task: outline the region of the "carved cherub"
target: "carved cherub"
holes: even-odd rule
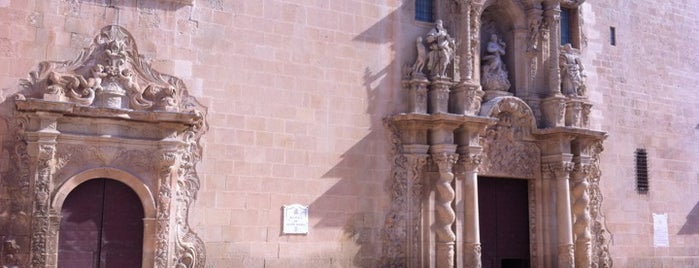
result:
[[[92,77],[88,79],[88,85],[94,89],[97,90],[101,90],[102,88],[101,83],[102,85],[102,79],[106,77],[107,77],[107,73],[104,72],[105,70],[104,66],[100,64],[96,64],[91,70]]]

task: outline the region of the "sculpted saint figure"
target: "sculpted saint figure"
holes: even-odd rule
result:
[[[455,48],[455,40],[451,38],[446,30],[443,26],[442,20],[437,20],[435,23],[435,27],[430,30],[426,36],[425,40],[430,50],[428,54],[428,64],[427,66],[432,76],[441,77],[446,77],[446,71],[448,64],[452,62]]]
[[[585,96],[586,92],[586,87],[584,83],[584,78],[586,77],[583,72],[584,68],[578,56],[574,51],[571,44],[567,44],[562,47],[559,59],[559,64],[561,76],[561,90],[563,94],[570,97],[579,96]]]
[[[498,38],[497,34],[492,34],[490,40],[486,46],[486,53],[488,54],[483,57],[481,80],[482,85],[485,90],[492,90],[507,91],[510,87],[510,83],[508,79],[508,73],[505,65],[501,57],[506,53],[505,51],[506,45],[504,41]]]

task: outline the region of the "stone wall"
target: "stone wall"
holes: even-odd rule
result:
[[[608,227],[613,236],[611,251],[616,267],[694,267],[699,265],[699,218],[699,153],[699,119],[699,95],[696,88],[699,83],[699,48],[699,25],[696,19],[699,14],[699,2],[617,1],[588,1],[584,6],[584,32],[587,37],[587,47],[583,58],[587,67],[590,95],[596,109],[593,113],[593,124],[609,133],[602,159],[602,176],[601,187],[605,197],[604,206]],[[648,150],[650,190],[648,194],[638,194],[635,188],[634,150],[644,148]],[[668,217],[670,248],[653,248],[653,213],[667,213]],[[609,26],[617,28],[617,46],[611,46],[609,41]]]
[[[19,81],[42,60],[73,60],[103,26],[116,23],[132,32],[142,54],[160,71],[183,79],[192,95],[208,108],[209,130],[202,139],[204,156],[198,168],[202,184],[190,216],[190,224],[206,243],[208,267],[302,266],[307,267],[376,267],[382,252],[382,230],[389,204],[390,138],[381,119],[401,110],[401,67],[414,58],[414,39],[432,25],[413,21],[412,1],[336,0],[301,1],[243,0],[200,0],[191,5],[165,0],[0,0],[0,153],[0,226],[10,221],[7,190],[13,175],[12,95],[20,91]],[[592,126],[609,133],[602,159],[602,189],[605,199],[603,207],[613,239],[610,251],[617,267],[699,265],[699,165],[698,134],[699,98],[694,87],[699,84],[699,22],[699,4],[692,2],[625,1],[589,1],[582,6],[584,43],[582,58],[586,67],[589,98],[594,104]],[[292,203],[310,205],[310,230],[308,235],[281,235],[281,206]],[[651,185],[649,195],[638,195],[634,187],[634,149],[645,148],[649,151]],[[670,248],[652,248],[652,213],[668,213]],[[617,27],[617,46],[608,45],[609,26]],[[28,244],[18,244],[26,252]]]

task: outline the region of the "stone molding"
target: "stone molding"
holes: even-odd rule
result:
[[[29,225],[12,229],[6,236],[30,240],[30,247],[18,249],[24,266],[55,267],[57,262],[58,231],[63,200],[80,183],[90,179],[103,178],[114,179],[126,184],[136,192],[144,206],[145,214],[143,254],[143,267],[205,267],[206,254],[203,242],[189,225],[189,209],[200,187],[196,166],[201,159],[200,139],[206,130],[206,109],[194,97],[190,96],[183,82],[178,78],[155,71],[143,60],[131,35],[122,27],[113,25],[104,27],[94,39],[93,44],[72,61],[48,61],[39,63],[38,68],[19,84],[25,89],[15,97],[15,129],[18,142],[14,157],[18,179],[5,182],[18,187],[11,189],[12,195],[28,195],[32,198],[19,198],[16,202],[18,218],[25,214]]]

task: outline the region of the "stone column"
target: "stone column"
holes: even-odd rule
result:
[[[588,181],[589,169],[589,164],[580,163],[580,157],[576,156],[574,160],[575,166],[571,175],[573,184],[571,191],[572,209],[574,220],[573,229],[574,235],[575,263],[575,267],[580,268],[587,268],[591,267],[591,257],[592,253],[591,242],[592,236],[590,228],[590,224],[591,218],[589,206],[590,200],[588,192],[589,185]]]
[[[482,267],[481,258],[481,253],[478,192],[478,167],[480,166],[482,155],[482,148],[479,143],[480,136],[488,124],[487,122],[470,122],[455,131],[455,142],[458,144],[457,151],[459,158],[455,168],[458,174],[456,186],[458,198],[456,202],[457,219],[457,240],[459,244],[457,255],[457,267],[478,268]]]
[[[454,178],[454,174],[452,168],[459,156],[454,153],[457,145],[451,144],[439,144],[430,146],[430,152],[435,165],[438,167],[438,177],[435,183],[435,190],[436,194],[435,201],[435,224],[436,246],[436,268],[449,268],[454,267],[454,250],[456,239],[456,235],[452,229],[456,216],[455,212],[452,206],[455,196],[455,192],[451,184]]]
[[[560,87],[561,83],[558,54],[559,56],[560,38],[560,13],[561,13],[559,1],[555,1],[546,6],[544,13],[544,17],[545,25],[548,26],[549,46],[549,53],[548,57],[549,67],[549,95],[561,95],[561,91]]]
[[[463,168],[464,174],[461,183],[461,203],[463,207],[463,211],[459,211],[464,214],[462,226],[456,230],[464,233],[460,237],[462,238],[459,252],[462,258],[459,258],[459,267],[474,268],[481,268],[481,249],[479,223],[478,182],[478,167],[481,161],[481,154],[482,148],[478,147],[469,147],[459,151],[459,160],[458,165]]]
[[[470,47],[471,61],[470,61],[472,73],[471,78],[474,84],[480,85],[480,45],[481,15],[483,6],[481,5],[472,3],[470,11],[470,31]]]
[[[574,252],[572,230],[572,225],[570,199],[569,175],[573,168],[571,154],[563,154],[559,156],[555,156],[544,163],[544,172],[546,177],[555,181],[556,205],[556,224],[558,244],[557,267],[564,268],[574,268]]]

